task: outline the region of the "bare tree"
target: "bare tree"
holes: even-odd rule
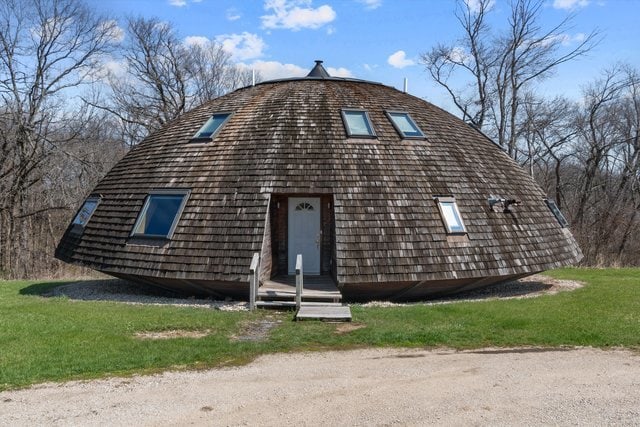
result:
[[[492,3],[490,0],[481,0],[473,5],[464,1],[458,1],[455,15],[463,30],[464,35],[455,45],[439,44],[427,53],[421,54],[422,61],[433,80],[445,89],[464,120],[479,129],[483,128],[486,117],[490,110],[492,94],[490,84],[491,71],[495,61],[490,30],[485,20]],[[461,74],[469,81],[460,88],[456,88],[450,79]]]
[[[118,118],[122,127],[124,137],[130,145],[137,143],[149,134],[194,106],[217,97],[247,83],[247,73],[231,62],[230,55],[218,44],[212,41],[201,44],[186,44],[181,41],[172,25],[154,18],[129,18],[127,28],[127,42],[123,47],[122,58],[126,72],[119,74],[110,73],[109,79],[109,99],[87,100],[90,104],[107,110]]]
[[[115,22],[97,15],[77,0],[5,0],[0,3],[0,271],[10,272],[17,271],[18,262],[24,254],[24,246],[32,237],[24,222],[33,216],[56,210],[67,209],[56,197],[45,198],[33,196],[35,189],[44,184],[48,161],[53,154],[68,155],[65,145],[75,136],[76,130],[71,129],[66,115],[72,108],[72,93],[85,83],[102,55],[110,50],[117,29]]]
[[[250,70],[241,68],[231,62],[231,55],[223,49],[221,45],[211,41],[200,44],[195,44],[188,47],[189,58],[188,67],[188,73],[190,77],[190,91],[192,95],[192,105],[198,105],[216,98],[238,88],[250,85],[253,77]]]
[[[565,195],[564,168],[566,162],[570,161],[574,155],[572,144],[578,132],[575,126],[575,119],[578,107],[577,103],[562,97],[557,97],[551,100],[547,100],[536,96],[531,92],[524,96],[522,108],[522,118],[519,126],[520,132],[518,136],[527,152],[527,159],[525,164],[528,165],[530,174],[536,177],[539,183],[556,202],[561,209],[564,204]]]
[[[640,169],[638,160],[640,156],[639,138],[640,110],[640,81],[637,70],[627,66],[617,66],[605,71],[602,77],[585,88],[582,111],[576,117],[575,128],[578,133],[573,143],[573,149],[576,168],[570,179],[574,182],[575,194],[570,202],[573,213],[573,224],[588,261],[593,264],[624,263],[637,263],[640,252],[639,238],[640,224],[638,213],[640,206]]]
[[[539,23],[544,4],[542,0],[513,0],[504,32],[494,30],[487,24],[494,0],[459,0],[456,13],[463,35],[457,42],[446,45],[441,44],[422,55],[422,61],[430,75],[449,95],[465,121],[486,132],[512,157],[528,167],[529,171],[567,212],[588,264],[638,264],[640,260],[640,99],[640,79],[637,69],[624,65],[611,68],[602,77],[585,88],[583,102],[573,102],[563,98],[546,99],[536,95],[538,84],[564,63],[579,58],[594,47],[598,38],[597,30],[577,40],[567,35],[573,15],[546,29]],[[570,40],[575,44],[571,49],[566,46]]]
[[[494,35],[486,23],[487,14],[491,11],[492,0],[465,1],[460,0],[456,14],[464,32],[463,37],[455,44],[447,46],[441,45],[422,55],[422,61],[432,78],[449,93],[454,104],[469,123],[487,132],[513,158],[518,158],[518,118],[525,93],[533,88],[534,82],[544,79],[561,64],[581,56],[593,48],[596,42],[597,32],[593,31],[567,52],[562,47],[567,37],[565,33],[570,26],[571,16],[549,29],[543,29],[539,23],[543,0],[513,0],[507,31]],[[454,76],[462,77],[468,82],[460,89],[456,89]]]
[[[170,24],[162,22],[157,19],[129,18],[127,26],[127,43],[123,48],[123,58],[126,69],[124,74],[110,74],[108,79],[111,92],[109,104],[101,103],[101,107],[106,109],[119,118],[123,128],[123,133],[131,143],[137,142],[150,132],[159,128],[186,110],[188,101],[188,75],[187,68],[189,60],[188,52],[176,35]]]

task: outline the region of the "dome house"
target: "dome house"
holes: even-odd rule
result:
[[[135,146],[99,183],[81,207],[57,247],[56,258],[124,279],[190,293],[245,298],[249,295],[248,269],[255,253],[260,254],[260,279],[263,283],[294,274],[297,253],[302,255],[305,275],[324,277],[335,285],[346,301],[381,299],[412,300],[489,285],[576,263],[583,257],[561,213],[529,175],[486,136],[449,113],[421,99],[382,84],[350,78],[330,77],[319,60],[306,77],[267,81],[232,92],[185,113]]]

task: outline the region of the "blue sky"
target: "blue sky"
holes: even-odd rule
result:
[[[260,71],[266,79],[304,75],[313,65],[314,59],[322,59],[332,74],[376,81],[402,89],[403,78],[408,78],[410,93],[446,108],[450,107],[447,97],[430,79],[419,62],[419,56],[440,42],[454,42],[462,33],[454,15],[456,5],[453,0],[88,0],[92,6],[117,18],[128,16],[156,17],[172,23],[186,42],[196,42],[204,38],[222,43],[235,60]],[[578,98],[582,86],[597,76],[602,69],[622,60],[640,68],[640,23],[640,0],[547,0],[544,5],[541,24],[544,28],[556,24],[569,14],[576,15],[565,36],[567,50],[592,30],[598,29],[603,37],[601,43],[586,57],[560,67],[552,78],[542,84],[540,90],[549,96],[562,95]],[[495,0],[491,21],[497,25],[506,21],[509,7],[508,0]]]

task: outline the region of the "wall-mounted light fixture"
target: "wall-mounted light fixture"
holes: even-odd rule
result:
[[[499,197],[501,196],[490,195],[488,199],[489,209],[494,212],[498,212],[502,211],[504,213],[508,213],[512,212],[511,209],[512,206],[517,206],[521,204],[521,201],[514,199],[510,199]]]

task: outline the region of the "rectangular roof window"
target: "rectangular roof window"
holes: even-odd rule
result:
[[[554,215],[559,223],[563,228],[568,226],[569,224],[568,222],[562,213],[554,200],[550,199],[545,199],[545,203],[546,203],[548,207]]]
[[[89,221],[98,206],[100,202],[101,198],[97,196],[92,196],[87,198],[80,209],[77,213],[72,223],[75,226],[79,227],[84,228]]]
[[[363,110],[348,109],[344,109],[341,111],[345,128],[349,137],[375,137],[375,133],[372,126],[367,112]]]
[[[233,113],[225,112],[223,113],[215,113],[200,129],[196,134],[189,142],[207,142],[212,140],[214,136],[221,128],[226,122]]]
[[[183,209],[189,194],[189,190],[156,190],[148,195],[141,211],[137,219],[131,234],[133,236],[163,238],[171,238]]]
[[[391,121],[394,127],[400,135],[404,138],[424,138],[424,134],[418,127],[407,112],[385,111],[385,112]]]
[[[466,229],[458,208],[454,197],[450,196],[444,197],[435,197],[436,202],[437,202],[442,219],[448,234],[457,234],[466,233]]]

